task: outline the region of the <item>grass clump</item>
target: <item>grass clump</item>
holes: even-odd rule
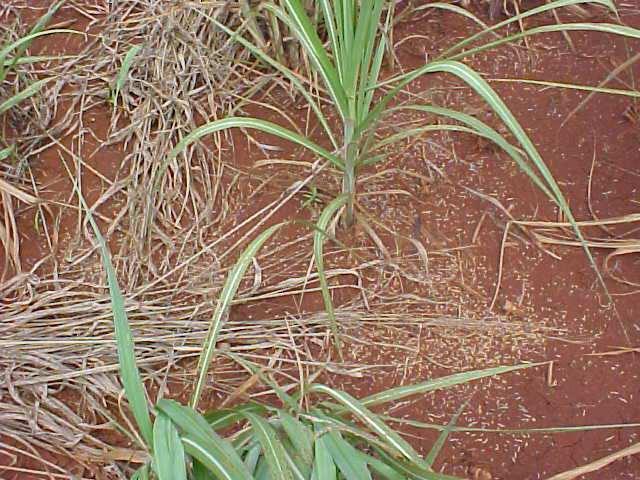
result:
[[[432,471],[432,466],[462,410],[457,413],[443,430],[428,455],[424,458],[377,414],[370,408],[417,395],[537,365],[525,364],[467,372],[421,383],[387,390],[359,400],[346,393],[321,384],[306,385],[304,390],[311,401],[301,403],[300,394],[286,394],[272,378],[256,367],[229,353],[232,358],[250,370],[272,389],[284,406],[279,408],[252,402],[200,414],[197,406],[215,349],[217,332],[238,286],[239,280],[261,246],[282,225],[275,225],[254,240],[244,252],[227,279],[213,317],[209,334],[204,342],[198,367],[197,382],[188,407],[170,399],[158,399],[153,410],[149,409],[146,391],[135,359],[134,340],[128,321],[123,299],[106,244],[89,212],[88,218],[97,237],[110,292],[120,368],[120,376],[138,431],[132,433],[149,455],[149,460],[133,474],[132,479],[185,480],[216,479],[239,480],[268,479],[328,480],[332,479],[367,480],[372,478],[445,480],[455,478]],[[235,433],[224,435],[233,426]],[[311,404],[305,410],[301,404]]]
[[[550,32],[597,31],[640,39],[640,31],[628,27],[606,23],[570,23],[541,26],[500,37],[496,31],[529,17],[588,3],[598,4],[616,12],[614,3],[609,0],[555,0],[489,27],[467,11],[457,6],[438,2],[420,7],[444,9],[470,18],[483,27],[481,31],[444,50],[439,57],[412,71],[381,81],[380,76],[393,10],[393,2],[362,0],[320,1],[321,22],[311,18],[301,0],[285,0],[280,3],[266,3],[263,8],[273,14],[292,31],[310,61],[313,74],[307,78],[302,78],[276,59],[265,54],[263,50],[212,17],[207,18],[259,58],[286,77],[308,103],[331,146],[326,148],[297,132],[261,119],[242,117],[230,117],[208,123],[196,129],[179,142],[165,160],[153,184],[157,185],[167,166],[192,143],[207,135],[231,128],[256,129],[300,145],[327,162],[341,174],[342,191],[340,197],[328,205],[317,233],[314,239],[315,260],[322,279],[322,246],[325,236],[321,233],[334,216],[343,212],[344,225],[350,226],[356,221],[358,177],[362,169],[385,159],[383,148],[407,138],[434,131],[454,131],[476,135],[494,143],[509,156],[542,192],[555,203],[573,227],[604,288],[604,282],[570,208],[558,184],[528,135],[500,97],[478,73],[460,61],[467,57],[533,35]],[[458,78],[485,101],[490,110],[500,119],[510,134],[509,139],[479,119],[465,113],[436,105],[404,104],[393,106],[395,100],[409,83],[423,75],[448,74]],[[376,135],[385,118],[397,111],[411,111],[432,114],[437,120],[378,140]],[[340,344],[328,286],[325,278],[321,283],[324,301],[332,325],[336,346]],[[339,122],[333,122],[325,112],[325,100]],[[320,98],[309,93],[312,87],[326,94]]]

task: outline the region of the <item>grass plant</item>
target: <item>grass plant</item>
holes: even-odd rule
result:
[[[263,8],[273,14],[293,32],[310,61],[315,78],[319,78],[325,97],[313,98],[308,89],[315,84],[313,77],[300,79],[297,74],[253,44],[212,17],[208,17],[215,25],[289,80],[308,103],[331,146],[326,148],[297,132],[271,122],[255,118],[230,117],[205,124],[184,137],[173,149],[163,163],[154,182],[155,190],[168,165],[192,143],[210,134],[232,128],[257,129],[302,146],[329,163],[342,176],[342,192],[337,204],[333,202],[326,207],[332,211],[320,216],[324,224],[328,224],[332,217],[344,211],[344,223],[349,227],[356,219],[358,176],[362,168],[385,159],[381,148],[412,136],[435,131],[455,131],[477,135],[494,143],[508,155],[546,196],[557,205],[574,229],[605,291],[604,281],[568,203],[558,184],[530,138],[505,103],[480,74],[462,62],[466,57],[541,33],[577,31],[596,31],[640,39],[640,30],[609,23],[561,23],[525,29],[502,36],[496,34],[502,29],[530,17],[590,3],[604,6],[615,14],[617,9],[611,0],[555,0],[488,27],[464,8],[441,2],[427,4],[420,8],[444,9],[470,18],[483,27],[481,31],[445,49],[441,55],[415,70],[381,81],[380,75],[393,13],[393,4],[374,0],[343,0],[332,2],[321,0],[322,23],[311,19],[301,0],[284,0],[281,4],[267,3]],[[433,105],[392,104],[410,82],[423,75],[448,74],[458,78],[485,101],[488,107],[502,122],[510,134],[509,139],[479,119],[458,111]],[[418,111],[435,115],[438,121],[377,140],[376,133],[387,115],[401,110]],[[330,293],[325,279],[322,283],[324,303],[331,320],[336,346],[340,346]],[[322,245],[326,236],[319,234],[314,237],[315,260],[322,278]],[[334,128],[322,105],[327,100],[340,124]],[[321,34],[320,24],[326,32],[326,41]]]
[[[259,376],[263,384],[270,386],[284,406],[279,408],[252,402],[200,414],[197,407],[216,345],[217,334],[244,272],[262,245],[280,228],[281,224],[273,226],[253,241],[243,253],[227,279],[212,319],[210,333],[205,339],[198,367],[197,382],[188,407],[170,399],[158,399],[152,411],[135,358],[135,343],[129,324],[123,299],[106,243],[88,209],[88,217],[98,241],[110,292],[120,369],[120,376],[137,428],[133,435],[147,452],[149,460],[133,474],[132,479],[185,480],[189,479],[266,480],[296,479],[305,480],[369,480],[375,477],[393,480],[409,479],[444,480],[455,478],[433,471],[432,466],[461,412],[462,407],[441,432],[428,455],[424,458],[377,414],[371,408],[409,397],[539,365],[525,364],[472,371],[411,385],[390,389],[359,400],[346,393],[321,384],[306,385],[304,391],[313,401],[300,403],[299,394],[290,395],[284,392],[273,379],[254,366],[236,357],[232,357]],[[299,406],[304,403],[312,405],[304,410]],[[228,434],[231,426],[237,431]]]

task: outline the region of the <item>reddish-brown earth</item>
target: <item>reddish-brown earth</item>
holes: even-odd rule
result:
[[[457,425],[483,428],[516,429],[616,424],[640,422],[638,352],[606,356],[596,354],[640,345],[640,333],[636,321],[640,308],[634,288],[606,278],[613,301],[610,306],[583,251],[578,248],[551,248],[562,260],[554,259],[536,247],[511,237],[506,248],[503,280],[494,310],[505,318],[556,329],[554,333],[530,338],[504,330],[487,335],[451,330],[450,350],[446,350],[448,332],[433,333],[412,327],[394,330],[382,327],[372,342],[403,343],[411,351],[353,341],[347,354],[362,363],[387,364],[357,378],[331,375],[324,380],[361,396],[392,386],[474,368],[526,361],[553,361],[552,371],[545,365],[455,390],[414,399],[391,410],[393,416],[445,425],[462,403],[470,400]],[[406,176],[385,178],[375,189],[402,188],[414,194],[410,202],[401,196],[367,197],[362,206],[382,220],[401,219],[398,229],[421,240],[430,250],[459,247],[460,279],[453,279],[475,293],[451,300],[459,308],[487,312],[496,284],[505,217],[495,206],[463,187],[496,197],[516,218],[555,221],[558,213],[505,156],[468,137],[440,135],[428,138],[442,147],[437,149],[423,139],[401,144],[395,167],[434,179],[426,185]],[[601,219],[637,212],[640,177],[640,126],[624,116],[634,104],[628,97],[597,95],[564,125],[567,114],[584,98],[584,93],[515,83],[492,83],[530,135],[558,180],[577,218],[592,218],[587,203],[588,178],[595,158],[591,193],[593,212]],[[598,459],[638,441],[640,428],[611,428],[601,430],[546,434],[452,433],[436,467],[449,474],[476,479],[541,479]],[[639,47],[637,43],[597,34],[571,33],[577,54],[560,35],[541,36],[531,41],[531,50],[509,47],[471,59],[469,63],[490,78],[552,79],[556,81],[595,85]],[[406,20],[395,29],[401,68],[408,69],[470,32],[468,24],[450,14],[436,13]],[[418,80],[409,90],[447,104],[461,106],[497,126],[497,122],[482,110],[479,100],[448,78]],[[32,163],[37,180],[46,186],[51,198],[68,199],[69,183],[54,148]],[[25,270],[43,255],[41,240],[33,230],[33,211],[20,216],[21,246]],[[640,478],[640,458],[631,456],[583,478],[620,480]],[[123,159],[122,149],[101,150],[88,162],[107,177],[113,179]],[[617,273],[632,281],[639,282],[637,253],[612,259]],[[293,309],[294,304],[273,302],[233,309],[231,317]],[[426,453],[438,434],[432,431],[402,426],[410,441]],[[245,169],[263,155],[254,148],[246,148],[236,135],[235,163]],[[105,138],[107,113],[97,108],[84,114],[98,137]],[[277,216],[281,218],[308,216],[297,202]],[[237,210],[237,222],[258,209],[251,199]],[[640,15],[627,7],[622,21],[640,26]],[[367,242],[362,235],[340,234],[339,238],[349,244]],[[353,291],[345,289],[336,296],[337,303],[351,299]],[[278,190],[275,186],[256,202],[265,205]],[[1,478],[38,478],[26,474],[0,473]],[[396,247],[407,256],[415,253],[410,243]],[[601,267],[607,251],[594,250],[596,261]],[[313,297],[304,304],[305,310],[321,307]],[[252,179],[244,179],[244,193],[251,191]],[[294,227],[284,233],[292,239],[300,232]],[[622,234],[636,225],[626,225],[613,233]],[[436,165],[447,177],[443,180],[430,165]],[[96,198],[98,194],[102,184],[95,177]],[[609,87],[628,88],[614,80]],[[87,136],[87,152],[95,149]],[[73,212],[67,228],[75,228]],[[404,288],[391,282],[390,291]],[[594,228],[589,235],[605,236]],[[8,458],[0,453],[0,464]]]

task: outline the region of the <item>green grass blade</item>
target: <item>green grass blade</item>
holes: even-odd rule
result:
[[[331,457],[346,480],[372,480],[367,464],[358,453],[358,452],[352,445],[345,441],[339,433],[334,431],[330,431],[322,436],[324,440],[327,449]]]
[[[220,478],[252,480],[250,475],[241,459],[230,443],[218,435],[207,422],[205,418],[192,409],[181,405],[173,400],[161,399],[156,405],[156,409],[167,416],[181,431],[183,444],[188,454],[194,457]]]
[[[415,7],[415,10],[418,11],[426,9],[438,9],[452,12],[462,16],[472,21],[481,27],[486,30],[493,30],[489,26],[468,10],[459,6],[458,5],[440,2],[435,2],[422,5]]]
[[[273,480],[270,476],[270,471],[268,465],[264,456],[261,456],[258,463],[254,476],[255,480]]]
[[[341,34],[344,51],[341,56],[343,58],[347,58],[349,53],[353,49],[354,33],[354,21],[356,13],[357,4],[352,0],[342,0],[335,3],[341,3],[342,19],[342,25]]]
[[[257,441],[254,446],[249,449],[243,460],[248,470],[252,475],[255,474],[257,468],[258,462],[262,454],[262,449],[260,444]]]
[[[26,35],[27,40],[14,48],[16,50],[12,58],[8,63],[4,61],[6,57],[6,53],[0,56],[0,60],[3,60],[0,64],[0,84],[5,79],[7,72],[15,67],[24,55],[27,49],[37,34],[41,32],[54,14],[64,2],[66,0],[60,0],[50,7],[48,12],[40,18],[32,28],[28,35]]]
[[[390,480],[406,480],[407,476],[399,472],[391,466],[377,458],[366,454],[358,450],[359,457],[371,467],[372,471],[377,474],[375,478],[378,478]]]
[[[321,435],[316,438],[314,448],[315,455],[314,460],[314,469],[312,475],[312,479],[317,480],[336,480],[337,476],[337,471],[336,466],[330,453],[327,444],[326,435]]]
[[[343,118],[348,118],[348,103],[346,94],[337,71],[326,53],[324,46],[317,33],[302,4],[299,0],[286,0],[285,5],[289,15],[288,19],[282,19],[286,22],[302,45],[305,52],[310,58],[315,67],[316,72],[320,75],[334,103],[336,108]]]
[[[211,427],[215,430],[220,430],[229,427],[245,418],[245,414],[249,412],[257,414],[263,414],[267,412],[267,408],[255,402],[251,402],[239,405],[232,408],[228,408],[213,410],[205,413],[204,417]]]
[[[482,121],[470,115],[450,109],[433,106],[411,105],[389,109],[389,113],[400,110],[408,110],[419,111],[445,117],[450,118],[464,124],[474,130],[474,134],[478,135],[494,143],[507,153],[534,183],[539,188],[550,198],[554,198],[551,193],[535,171],[530,166],[527,161],[520,152],[507,141],[502,135]]]
[[[394,144],[405,139],[417,136],[427,132],[450,131],[473,134],[484,137],[487,137],[474,129],[454,124],[436,124],[402,130],[398,133],[386,137],[374,145],[372,151],[374,151],[386,146]]]
[[[285,450],[281,442],[273,428],[263,419],[259,416],[251,413],[246,413],[246,417],[249,421],[252,427],[255,437],[261,443],[263,453],[273,479],[293,480],[293,475],[286,457]]]
[[[369,113],[375,90],[375,86],[378,81],[381,68],[387,46],[387,33],[391,27],[392,15],[392,9],[388,9],[384,32],[381,34],[371,67],[367,76],[363,75],[364,82],[361,85],[360,102],[358,114],[356,121],[356,126],[363,122]]]
[[[217,440],[200,437],[187,434],[181,438],[186,452],[210,471],[214,475],[216,479],[233,480],[254,480],[243,464],[243,471],[241,472],[228,468],[227,459],[218,447]]]
[[[524,12],[519,15],[515,15],[505,20],[483,30],[459,42],[446,50],[439,56],[438,60],[450,58],[452,53],[458,51],[482,37],[497,30],[516,22],[520,22],[529,17],[545,13],[546,12],[574,5],[585,4],[599,4],[604,6],[614,13],[617,12],[614,2],[611,0],[556,0]]]
[[[352,101],[364,93],[362,90],[358,91],[358,86],[361,84],[359,79],[369,77],[369,67],[373,53],[376,48],[376,38],[378,31],[378,27],[384,3],[384,2],[368,0],[360,0],[358,7],[358,12],[355,24],[354,42],[343,61],[345,61],[344,69],[348,74],[344,80],[345,88],[348,98]]]
[[[579,31],[583,31],[607,33],[630,38],[640,39],[640,30],[630,27],[607,23],[566,23],[564,24],[555,24],[532,28],[527,30],[510,35],[501,39],[490,42],[478,47],[470,49],[464,52],[451,56],[449,60],[458,60],[494,48],[503,44],[531,36],[545,33]]]
[[[242,357],[226,351],[226,355],[254,374],[256,374],[264,384],[272,388],[277,397],[290,409],[294,412],[299,412],[300,408],[293,397],[285,392],[277,383],[264,373],[264,371],[253,364],[245,360]]]
[[[425,459],[425,463],[429,466],[432,467],[435,461],[446,441],[449,435],[455,426],[460,416],[470,401],[466,401],[458,410],[452,417],[446,428],[441,431],[440,434]]]
[[[341,343],[330,291],[324,269],[323,247],[327,229],[336,212],[346,204],[347,200],[346,196],[341,195],[333,200],[325,207],[318,220],[313,234],[314,246],[314,255],[318,273],[325,310],[326,311],[337,351],[341,354]]]
[[[435,472],[395,458],[391,456],[388,452],[381,448],[375,445],[372,447],[383,463],[389,466],[413,480],[464,480],[459,478]]]
[[[499,375],[510,372],[534,367],[544,365],[544,363],[532,363],[512,366],[504,366],[466,372],[456,374],[412,385],[397,387],[366,397],[360,401],[364,406],[369,407],[399,400],[412,395],[423,394],[436,390],[449,388],[456,385],[468,383],[483,378]]]
[[[103,266],[107,274],[107,280],[110,293],[120,373],[120,377],[124,387],[126,397],[130,405],[132,412],[144,441],[149,448],[153,442],[153,431],[144,386],[135,360],[135,345],[127,317],[124,299],[119,287],[115,270],[111,261],[110,254],[104,238],[101,233],[77,185],[73,185],[87,214],[88,219],[95,233],[102,259]]]
[[[316,154],[330,161],[338,168],[342,168],[342,161],[335,155],[306,138],[285,128],[270,122],[253,118],[233,117],[229,117],[221,120],[214,121],[199,127],[184,137],[171,151],[162,163],[156,175],[154,182],[154,192],[159,187],[159,183],[170,162],[174,160],[188,146],[201,138],[219,131],[235,128],[248,128],[262,131],[292,142],[304,147]]]
[[[196,9],[197,13],[205,17],[215,25],[226,33],[234,41],[240,44],[258,58],[263,61],[286,77],[296,89],[305,99],[331,141],[333,148],[338,149],[338,144],[327,120],[320,107],[314,98],[304,86],[296,74],[284,65],[270,57],[257,47],[249,42],[241,36],[202,11],[201,9]],[[267,4],[263,7],[278,18],[287,15],[273,4]]]
[[[131,68],[136,57],[143,47],[142,45],[135,45],[130,49],[128,50],[122,62],[122,64],[117,76],[113,90],[112,102],[116,106],[118,99],[119,95],[127,79]]]
[[[12,146],[0,150],[0,161],[3,161],[9,158],[14,155],[14,147]]]
[[[542,86],[580,91],[586,91],[592,93],[598,93],[615,95],[626,96],[634,98],[640,98],[640,91],[617,89],[613,88],[601,87],[587,85],[538,80],[529,79],[507,78],[492,78],[490,82],[518,83],[525,84],[538,85]]]
[[[48,62],[56,60],[63,60],[72,58],[76,57],[74,55],[52,56],[45,55],[39,56],[16,57],[15,55],[5,60],[1,66],[6,68],[15,65],[26,65],[31,64]]]
[[[295,480],[308,480],[311,478],[312,470],[312,463],[306,463],[302,458],[295,448],[287,438],[282,438],[282,443],[285,448],[285,456],[288,464],[293,474]]]
[[[315,392],[327,394],[346,407],[347,411],[356,416],[373,431],[378,434],[381,439],[395,451],[410,461],[420,466],[424,462],[419,455],[399,434],[395,432],[379,419],[378,416],[369,410],[358,400],[348,394],[323,385],[314,384],[310,387],[309,392]]]
[[[178,426],[181,431],[196,435],[215,437],[217,435],[204,417],[194,410],[184,406],[173,400],[162,398],[157,403],[155,407],[158,411],[170,418],[172,422]]]
[[[170,419],[164,413],[159,413],[155,420],[153,428],[153,450],[155,470],[157,474],[158,480],[187,480],[186,461],[183,445],[179,437],[178,431]]]
[[[47,83],[53,79],[47,78],[32,83],[27,87],[21,91],[6,100],[0,104],[0,115],[1,115],[21,102],[39,92],[43,87]]]
[[[555,179],[529,137],[506,105],[498,95],[480,75],[462,63],[454,61],[439,61],[424,66],[400,76],[400,83],[377,105],[376,110],[394,97],[401,87],[422,75],[430,73],[449,73],[459,78],[481,96],[492,110],[503,122],[522,146],[552,194],[551,198],[567,218],[578,238],[596,274],[598,280],[609,299],[611,298],[603,278],[589,247],[574,217],[570,207]],[[564,27],[572,24],[563,24],[550,27]],[[377,116],[382,112],[375,112]],[[640,30],[637,35],[640,39]],[[619,27],[631,30],[627,27]]]
[[[629,428],[636,429],[640,427],[640,423],[624,423],[620,424],[610,424],[590,425],[572,426],[550,427],[510,429],[506,428],[499,429],[493,428],[469,427],[452,427],[450,431],[457,432],[474,432],[491,433],[512,435],[531,434],[551,434],[560,433],[581,432],[597,430],[614,429]],[[412,427],[442,431],[448,428],[448,426],[417,421],[394,417],[386,415],[381,415],[381,418],[391,423],[404,424]]]
[[[203,343],[202,351],[198,363],[198,373],[196,384],[189,404],[195,409],[199,401],[213,356],[219,332],[225,320],[225,316],[237,291],[245,272],[264,243],[279,229],[285,224],[281,223],[270,227],[263,232],[255,239],[250,244],[243,252],[231,271],[224,285],[216,306],[210,325],[208,333]]]
[[[66,29],[50,29],[50,30],[35,32],[24,36],[14,42],[3,47],[0,51],[0,64],[4,67],[0,69],[0,82],[4,81],[8,70],[4,68],[5,62],[9,54],[15,50],[20,51],[24,45],[28,46],[36,38],[46,35],[50,35],[58,33],[81,34],[81,33],[74,30]],[[16,60],[20,56],[14,56],[11,60]]]
[[[52,5],[49,9],[46,14],[41,17],[32,28],[29,33],[29,35],[37,34],[42,31],[49,22],[53,16],[63,4],[67,0],[60,0]],[[14,62],[23,57],[25,53],[31,42],[27,42],[18,47],[14,55]],[[13,68],[17,63],[13,63],[10,68]]]
[[[193,480],[216,480],[206,466],[196,459],[192,458],[192,462],[191,475]]]
[[[283,428],[298,453],[306,465],[311,465],[313,461],[313,434],[304,424],[283,410],[282,409],[279,413],[280,420]]]
[[[450,73],[458,77],[466,83],[484,99],[489,106],[500,118],[522,146],[552,193],[552,199],[568,219],[577,235],[602,287],[609,298],[609,293],[601,273],[586,242],[581,230],[577,224],[570,207],[554,177],[527,134],[503,101],[481,76],[465,65],[458,62],[436,62],[430,66],[435,67],[434,71],[438,71]],[[640,39],[640,30],[638,34]]]
[[[149,470],[149,465],[145,464],[139,468],[135,471],[131,478],[131,480],[148,480],[150,479]]]
[[[320,7],[323,15],[325,28],[326,28],[330,47],[334,55],[341,55],[343,52],[336,25],[336,12],[330,0],[319,0]],[[344,76],[343,75],[341,62],[336,62],[336,66],[339,78],[343,81]]]
[[[377,475],[376,478],[385,478],[391,480],[405,480],[409,478],[416,478],[420,480],[460,480],[460,479],[420,468],[414,465],[396,460],[392,462],[388,461],[384,461],[379,458],[368,455],[362,452],[357,451]],[[384,458],[390,458],[389,456]]]
[[[345,14],[342,1],[328,1],[329,9],[333,12],[336,23],[336,27],[338,43],[337,47],[333,44],[331,44],[334,55],[338,55],[342,58],[346,57],[347,46],[346,48],[345,27]],[[341,76],[342,80],[345,77]]]

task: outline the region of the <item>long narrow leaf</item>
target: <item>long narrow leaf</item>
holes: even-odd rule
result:
[[[243,359],[242,357],[226,351],[226,355],[259,377],[262,382],[272,388],[277,397],[290,409],[295,412],[299,412],[300,409],[293,397],[285,392],[282,388],[261,369],[254,364]]]
[[[470,115],[450,109],[433,106],[411,105],[389,109],[389,113],[400,110],[407,110],[420,111],[450,118],[459,121],[474,130],[474,133],[483,137],[494,143],[507,153],[534,183],[539,188],[550,198],[554,198],[551,193],[543,182],[516,148],[511,145],[502,135],[482,121]]]
[[[316,438],[314,449],[315,453],[314,464],[314,469],[312,475],[312,479],[317,480],[335,480],[337,475],[337,469],[326,443],[326,438],[324,434]]]
[[[387,36],[391,26],[392,16],[392,9],[388,9],[385,23],[384,32],[380,35],[380,39],[370,69],[368,76],[363,76],[364,80],[361,85],[361,104],[359,108],[358,116],[356,125],[360,125],[367,116],[369,112],[375,91],[375,86],[378,81],[383,60],[387,45]]]
[[[181,431],[183,443],[187,452],[196,458],[215,474],[222,478],[233,479],[252,480],[250,475],[241,459],[230,443],[214,432],[214,431],[204,418],[193,409],[183,406],[173,400],[161,399],[156,405],[156,409],[167,416]]]
[[[133,45],[127,52],[123,60],[114,85],[112,100],[114,105],[118,104],[117,103],[120,92],[124,86],[136,56],[137,56],[143,47],[142,45]]]
[[[435,71],[447,72],[457,76],[464,81],[484,99],[491,108],[501,119],[522,146],[546,183],[553,196],[553,200],[572,225],[573,229],[577,235],[603,289],[610,299],[609,293],[599,268],[574,217],[571,209],[557,182],[531,140],[514,116],[502,100],[483,78],[470,68],[458,62],[435,62]],[[637,35],[640,39],[640,30]]]
[[[487,33],[494,30],[467,9],[454,4],[439,2],[434,2],[421,5],[416,7],[415,10],[418,11],[426,9],[438,9],[452,12],[462,16],[472,21],[484,29],[482,33]]]
[[[304,424],[283,410],[278,413],[284,430],[304,462],[309,466],[313,461],[313,435]]]
[[[153,431],[153,448],[155,469],[159,480],[187,480],[186,461],[183,445],[179,436],[178,431],[171,420],[164,413],[159,413],[155,419]]]
[[[14,147],[8,147],[1,150],[0,151],[0,161],[3,161],[9,158],[13,155],[14,155]]]
[[[640,92],[635,90],[627,90],[595,86],[588,85],[567,83],[530,79],[508,78],[492,78],[490,82],[497,82],[529,84],[555,88],[566,89],[578,91],[586,91],[592,94],[598,93],[625,96],[635,98],[640,98]],[[640,53],[636,56],[636,60],[640,59]]]
[[[192,464],[191,475],[193,480],[216,480],[212,474],[206,466],[196,459],[192,457]]]
[[[220,430],[228,427],[244,419],[247,412],[259,414],[263,414],[268,410],[264,406],[254,402],[250,402],[236,406],[232,408],[228,408],[213,410],[205,413],[204,417],[212,428],[215,430]]]
[[[312,470],[312,463],[308,463],[304,461],[299,453],[291,443],[288,438],[281,438],[285,451],[285,458],[293,474],[294,480],[308,480],[311,478]]]
[[[466,38],[444,51],[438,58],[438,60],[451,59],[451,54],[473,43],[481,37],[500,29],[513,23],[520,22],[525,19],[532,16],[539,15],[546,12],[563,8],[574,5],[585,4],[599,4],[604,6],[616,14],[616,8],[613,0],[555,0],[557,1],[548,2],[540,6],[513,16],[503,21],[489,27],[478,33]],[[505,43],[511,40],[505,40],[501,43]]]
[[[589,425],[530,428],[504,428],[500,429],[496,428],[466,427],[452,427],[450,431],[457,432],[474,432],[491,433],[511,435],[534,434],[547,434],[591,431],[595,430],[616,429],[628,428],[635,429],[640,428],[640,423],[622,423],[620,424],[611,424]],[[380,417],[392,423],[401,424],[405,424],[412,427],[442,431],[448,428],[448,426],[423,422],[384,415]]]
[[[52,80],[51,78],[46,78],[32,83],[27,87],[11,97],[6,100],[0,104],[0,115],[4,113],[26,99],[34,95],[40,91],[45,84]]]
[[[263,419],[259,416],[252,413],[246,413],[246,417],[249,421],[251,425],[256,438],[261,444],[263,453],[270,470],[272,479],[293,480],[293,475],[286,458],[285,450],[281,442],[273,428]]]
[[[327,205],[321,214],[318,220],[313,234],[314,244],[314,255],[318,273],[324,305],[329,321],[330,326],[337,350],[341,355],[341,343],[331,295],[324,269],[323,247],[327,229],[330,222],[338,210],[346,204],[347,200],[347,196],[339,196]]]
[[[262,449],[261,445],[256,441],[252,448],[251,447],[247,453],[244,458],[244,462],[248,470],[252,475],[255,474],[257,468],[258,462],[262,454]]]
[[[324,114],[316,101],[302,83],[296,74],[284,65],[265,54],[261,49],[249,42],[236,32],[233,31],[212,17],[208,15],[200,9],[196,9],[195,11],[209,20],[217,27],[224,31],[234,41],[246,48],[254,55],[285,76],[302,96],[304,97],[319,121],[330,140],[334,148],[338,148],[338,144],[330,126]],[[267,3],[264,8],[275,15],[281,17],[285,15],[277,6]]]
[[[4,63],[9,54],[15,50],[20,50],[24,45],[28,45],[36,38],[47,35],[51,35],[60,33],[75,34],[81,34],[81,32],[68,29],[51,29],[49,30],[32,33],[20,38],[14,42],[5,46],[0,49],[0,65],[4,65]],[[6,75],[6,71],[3,67],[0,71],[0,81],[3,81]],[[14,60],[19,57],[13,57]]]
[[[607,33],[630,38],[640,39],[640,30],[626,26],[607,23],[565,23],[561,24],[547,25],[533,28],[507,36],[502,39],[487,43],[483,45],[452,56],[451,55],[450,60],[458,60],[487,50],[492,49],[505,43],[540,34],[556,32],[585,31]]]
[[[39,19],[29,32],[29,35],[33,35],[38,33],[42,31],[49,22],[53,16],[63,4],[67,0],[59,0],[50,7],[46,14],[39,18]],[[9,69],[13,69],[16,65],[18,61],[22,58],[25,53],[31,42],[31,41],[24,43],[18,47],[14,53],[13,58],[13,63],[9,67]]]
[[[425,463],[431,467],[435,461],[446,441],[450,433],[455,426],[460,416],[469,403],[467,400],[458,410],[452,417],[446,428],[441,431],[436,441],[427,455],[425,459]]]
[[[544,365],[544,363],[532,363],[512,366],[504,366],[466,372],[456,374],[412,385],[403,386],[394,388],[375,394],[371,395],[360,400],[363,405],[370,407],[402,399],[417,394],[424,394],[436,390],[449,388],[456,385],[468,383],[483,378],[499,375],[510,372]]]
[[[305,52],[311,59],[324,82],[327,89],[333,100],[338,111],[344,119],[348,117],[348,105],[347,96],[339,77],[336,68],[331,62],[319,37],[300,0],[288,0],[285,5],[292,21],[289,24],[296,36],[303,46]]]
[[[34,56],[18,57],[12,56],[4,60],[4,63],[0,65],[0,67],[8,67],[18,65],[25,65],[39,63],[49,62],[57,60],[64,60],[76,57],[73,55],[52,56],[48,55]]]
[[[270,227],[253,240],[241,255],[229,274],[219,298],[212,318],[207,336],[204,341],[198,364],[198,373],[196,384],[189,404],[195,409],[199,401],[213,356],[219,332],[224,322],[229,307],[235,295],[246,270],[253,260],[258,251],[262,246],[283,224],[282,223]]]
[[[346,480],[372,480],[367,464],[357,453],[357,450],[349,443],[344,440],[338,432],[331,431],[323,435],[326,447],[333,460]]]
[[[255,480],[243,466],[245,472],[239,473],[237,470],[229,469],[226,463],[226,459],[224,455],[218,447],[216,440],[189,435],[185,435],[182,439],[186,452],[192,457],[196,459],[214,475],[216,479],[231,480]]]
[[[330,46],[335,55],[342,55],[343,52],[340,39],[336,25],[336,16],[337,10],[330,0],[319,0],[320,7],[323,14],[325,28],[326,28]],[[336,66],[339,78],[342,80],[344,77],[342,70],[342,66],[341,62],[336,62]]]
[[[103,266],[106,271],[111,300],[120,373],[120,377],[123,384],[126,396],[143,439],[148,447],[153,443],[152,425],[148,408],[145,390],[135,359],[135,345],[126,312],[124,298],[119,287],[115,270],[111,261],[110,254],[104,238],[101,233],[77,185],[73,185],[87,214],[88,219],[94,231],[102,258]]]
[[[403,87],[415,79],[425,74],[432,73],[448,73],[456,76],[462,80],[484,99],[488,105],[498,116],[520,143],[547,186],[552,196],[551,198],[570,222],[596,274],[597,278],[608,298],[611,298],[605,282],[582,232],[575,219],[570,207],[559,186],[529,137],[504,102],[480,75],[462,63],[454,61],[440,61],[431,63],[400,76],[400,83],[380,101],[368,118],[360,128],[365,128],[371,123],[375,122],[383,112],[387,105]],[[618,26],[606,24],[593,24],[595,25],[608,26],[613,29]],[[626,27],[619,27],[629,32],[633,30]],[[639,39],[640,31],[636,31]],[[563,24],[562,27],[573,24]]]
[[[395,432],[381,421],[378,416],[366,408],[361,402],[350,395],[344,392],[333,389],[324,385],[315,384],[309,388],[309,392],[317,392],[327,394],[345,406],[348,411],[356,416],[373,431],[377,433],[384,442],[405,458],[418,465],[422,464],[423,460],[413,448],[399,434]]]
[[[253,118],[233,117],[223,119],[211,122],[197,128],[182,139],[171,151],[168,156],[164,159],[157,172],[155,177],[153,191],[157,190],[168,165],[172,161],[192,143],[197,141],[201,138],[219,131],[235,128],[247,128],[259,130],[274,135],[302,146],[333,163],[337,168],[342,168],[342,161],[332,153],[306,138],[292,131],[271,122]]]
[[[385,450],[376,446],[373,446],[373,450],[377,453],[383,463],[391,467],[409,478],[413,480],[463,480],[459,478],[431,471],[424,468],[403,460],[394,458]]]
[[[389,480],[406,480],[407,477],[391,466],[377,458],[366,454],[360,451],[358,451],[359,456],[361,457],[363,461],[367,463],[378,476],[375,478],[383,478]]]

